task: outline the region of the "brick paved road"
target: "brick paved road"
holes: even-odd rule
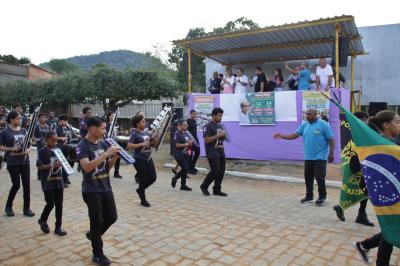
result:
[[[158,169],[158,181],[148,190],[148,199],[152,205],[151,209],[140,207],[132,177],[134,172],[126,166],[122,166],[123,180],[116,179],[112,180],[118,211],[119,219],[105,235],[105,252],[112,260],[115,265],[310,265],[363,265],[351,245],[353,240],[362,239],[377,232],[378,228],[369,228],[353,223],[358,208],[349,210],[346,223],[338,222],[332,210],[332,205],[338,200],[338,189],[328,189],[329,205],[322,207],[311,205],[303,206],[298,203],[304,192],[304,185],[299,185],[247,179],[226,178],[222,189],[230,194],[227,198],[201,196],[199,186],[203,176],[196,176],[188,181],[188,185],[194,188],[194,192],[182,192],[169,186],[171,174],[168,169]],[[61,238],[51,233],[46,235],[41,232],[37,224],[38,216],[44,205],[44,199],[39,182],[32,176],[32,208],[36,213],[35,218],[27,218],[21,215],[22,191],[18,193],[14,208],[17,217],[10,218],[0,215],[0,265],[91,265],[91,251],[90,244],[83,234],[89,227],[86,207],[80,195],[80,174],[71,178],[73,183],[64,193],[64,220],[63,227],[69,235]],[[0,207],[2,212],[10,185],[9,175],[3,169],[0,173]],[[391,264],[400,265],[400,252],[395,249]],[[54,210],[48,224],[54,229]],[[32,167],[32,174],[37,170]],[[371,254],[376,255],[376,249]]]

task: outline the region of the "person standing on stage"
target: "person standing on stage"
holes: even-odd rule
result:
[[[135,178],[137,177],[139,182],[139,186],[136,191],[141,201],[141,205],[145,207],[151,207],[150,203],[146,200],[145,190],[152,184],[156,181],[157,177],[155,168],[154,163],[151,157],[151,150],[150,137],[147,130],[145,130],[146,123],[144,117],[140,115],[135,115],[132,119],[132,123],[133,129],[127,146],[128,150],[134,150],[133,157],[134,155],[135,161],[134,166],[137,172]]]
[[[82,182],[82,193],[83,199],[87,205],[90,222],[90,231],[86,232],[86,237],[91,241],[93,256],[91,260],[99,265],[108,265],[112,262],[103,254],[103,245],[102,236],[117,219],[117,211],[113,194],[110,182],[109,174],[110,170],[114,165],[118,157],[117,153],[119,148],[112,146],[107,149],[107,146],[103,139],[106,132],[106,124],[104,120],[98,117],[91,117],[87,119],[87,136],[79,142],[77,149],[77,158],[82,168],[83,179]]]
[[[244,74],[244,69],[240,67],[237,71],[237,76],[235,79],[235,85],[236,83],[235,89],[235,93],[247,93],[247,87],[249,83],[248,77]]]
[[[192,148],[192,155],[190,155],[189,166],[189,174],[195,174],[199,171],[195,168],[198,159],[200,155],[200,146],[193,143]],[[190,113],[190,118],[187,119],[188,129],[186,129],[190,132],[197,142],[198,145],[200,143],[199,142],[197,134],[197,114],[196,110],[191,110]]]
[[[227,194],[221,191],[221,185],[224,177],[225,171],[225,158],[224,147],[223,143],[225,139],[225,133],[222,129],[220,125],[224,111],[218,107],[212,110],[212,120],[204,126],[203,130],[203,134],[205,146],[206,154],[210,167],[210,171],[204,180],[200,187],[202,193],[206,196],[210,196],[210,194],[207,189],[214,180],[213,195],[222,196],[227,196]]]
[[[114,171],[114,178],[122,178],[122,177],[119,172],[120,167],[120,163],[121,159],[119,158],[118,158],[115,164]],[[106,127],[108,133],[109,132],[112,121],[115,114],[111,112],[107,114],[106,118],[107,128]],[[113,130],[112,137],[112,138],[116,137],[116,136],[118,132],[115,128],[118,128],[118,124],[116,122],[115,127]],[[121,147],[125,149],[126,147],[126,145],[124,141],[123,143],[119,143]]]
[[[187,135],[186,131],[188,127],[187,121],[181,118],[178,123],[178,130],[175,132],[173,141],[174,149],[174,158],[178,163],[181,169],[171,180],[171,187],[175,188],[177,180],[181,177],[181,185],[180,190],[188,191],[192,191],[192,189],[186,185],[186,181],[189,168],[189,162],[191,161],[190,156],[191,156],[193,143],[189,136]]]
[[[325,184],[326,168],[327,160],[333,163],[334,155],[335,139],[331,128],[327,122],[317,118],[317,110],[312,108],[306,111],[306,117],[307,121],[302,124],[296,131],[295,133],[284,135],[277,132],[274,136],[275,139],[282,139],[291,140],[296,139],[301,136],[303,137],[304,147],[305,171],[304,171],[306,187],[306,197],[300,201],[302,203],[309,203],[313,201],[313,196],[314,176],[317,181],[319,196],[315,203],[318,206],[323,206],[326,202],[327,193]]]
[[[61,161],[58,160],[52,150],[57,147],[57,140],[58,140],[56,132],[52,131],[47,131],[44,138],[45,146],[41,148],[38,152],[37,167],[39,171],[39,175],[41,182],[42,189],[44,193],[46,204],[38,221],[41,229],[44,233],[49,233],[50,231],[47,221],[50,213],[55,205],[55,212],[56,220],[54,233],[59,236],[64,236],[68,233],[61,228],[62,222],[63,196],[64,184],[62,176],[63,169]]]
[[[56,127],[56,131],[58,138],[58,147],[60,148],[64,155],[67,159],[69,164],[73,167],[75,162],[73,158],[70,158],[69,151],[68,149],[72,149],[67,146],[69,144],[76,143],[79,141],[80,137],[74,133],[74,132],[68,123],[68,117],[65,115],[60,115],[58,119],[58,126]],[[65,170],[61,173],[63,174],[64,186],[67,187],[71,183]]]
[[[292,69],[286,64],[286,70],[288,70],[291,74],[300,76],[299,77],[298,84],[298,90],[310,90],[310,78],[311,72],[309,71],[307,62],[302,62],[299,67],[300,70]]]
[[[267,86],[268,82],[267,78],[265,74],[260,66],[258,66],[255,68],[255,72],[257,76],[257,79],[255,85],[254,92],[266,92],[267,90]]]
[[[330,89],[335,87],[335,78],[333,74],[333,70],[331,66],[332,65],[327,64],[326,60],[325,58],[321,58],[320,60],[319,58],[319,65],[316,70],[316,90],[319,91],[319,90],[326,91],[330,90]]]
[[[88,107],[84,107],[82,111],[82,115],[79,120],[79,126],[80,134],[82,138],[85,138],[88,131],[87,126],[87,121],[92,115],[92,108]]]
[[[23,214],[28,217],[32,217],[36,214],[30,210],[30,163],[28,155],[32,148],[28,148],[24,153],[22,150],[22,146],[26,138],[27,130],[21,127],[21,114],[14,110],[7,114],[7,119],[8,127],[0,133],[0,151],[6,151],[7,169],[9,171],[12,183],[12,186],[8,196],[7,202],[5,208],[6,215],[10,217],[15,215],[12,207],[14,199],[20,187],[20,180],[22,180],[23,190],[23,197],[24,201],[23,206]]]

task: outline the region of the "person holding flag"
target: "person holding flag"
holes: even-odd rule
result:
[[[375,131],[368,125],[362,122],[356,117],[325,93],[321,92],[322,95],[338,106],[345,115],[348,122],[354,144],[354,149],[357,153],[361,164],[362,173],[364,177],[370,199],[378,219],[381,229],[381,233],[377,234],[372,237],[361,242],[354,242],[353,245],[359,253],[364,262],[368,264],[371,263],[368,253],[370,249],[379,246],[377,256],[376,265],[381,266],[388,266],[393,248],[393,246],[400,247],[400,150],[395,140],[396,136],[400,134],[400,118],[396,113],[386,110],[377,113],[374,118],[370,118],[370,122],[379,130],[380,134]]]
[[[360,242],[354,242],[354,246],[365,263],[371,263],[368,253],[371,248],[379,247],[377,255],[376,265],[381,266],[389,265],[391,254],[393,249],[393,245],[400,248],[400,178],[395,174],[400,172],[400,151],[396,144],[395,138],[400,132],[400,118],[396,113],[386,110],[378,113],[370,121],[378,128],[380,135],[367,127],[362,127],[354,121],[349,121],[352,132],[353,138],[362,162],[362,169],[369,192],[369,196],[377,214],[382,231],[372,237]]]
[[[356,218],[355,222],[366,226],[375,226],[369,220],[366,212],[366,208],[368,200],[368,194],[363,176],[361,170],[361,165],[357,154],[354,150],[354,144],[351,140],[351,135],[349,132],[349,141],[342,151],[341,158],[341,165],[343,177],[339,204],[332,206],[339,220],[345,221],[344,211],[360,202],[360,205],[357,218]],[[368,121],[368,115],[364,112],[358,111],[353,114],[359,119],[365,123]]]

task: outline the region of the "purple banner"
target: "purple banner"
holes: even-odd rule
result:
[[[238,121],[234,121],[224,122],[231,139],[231,143],[225,143],[225,150],[227,159],[228,158],[258,160],[284,160],[303,161],[303,144],[302,137],[292,141],[282,140],[277,140],[272,137],[277,132],[284,134],[294,133],[302,121],[302,92],[298,91],[296,96],[297,106],[297,122],[284,122],[276,121],[276,125],[260,126],[240,126]],[[335,151],[335,163],[340,163],[340,125],[339,110],[334,104],[330,104],[330,124],[335,135],[336,142]],[[343,106],[348,108],[350,99],[350,92],[342,88],[342,90],[334,90],[335,94],[340,98]],[[205,156],[204,148],[204,144],[201,130],[198,134],[201,146],[201,156]],[[191,94],[189,98],[189,110],[193,109],[193,97],[200,94]],[[219,95],[215,95],[214,105],[219,107]]]

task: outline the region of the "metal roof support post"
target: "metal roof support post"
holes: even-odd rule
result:
[[[187,48],[188,62],[188,92],[191,93],[192,91],[192,72],[191,74],[192,67],[191,48]]]
[[[356,105],[354,91],[354,84],[355,74],[354,70],[355,62],[355,55],[352,55],[351,58],[351,112],[355,112],[354,111],[359,108]]]
[[[341,27],[339,23],[337,23],[335,29],[335,68],[336,76],[334,77],[335,79],[335,84],[336,88],[340,88],[339,77],[339,70],[340,72],[339,65],[339,34],[341,30]]]

